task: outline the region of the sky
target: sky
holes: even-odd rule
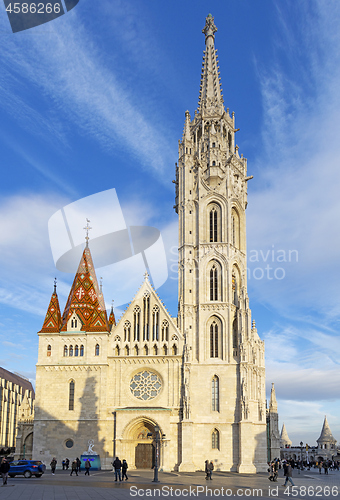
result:
[[[81,0],[75,8],[52,22],[13,34],[2,1],[0,11],[0,366],[34,380],[39,332],[57,276],[59,301],[63,310],[74,275],[56,269],[49,237],[49,219],[65,206],[104,191],[115,190],[126,226],[150,226],[160,231],[167,259],[168,279],[156,290],[172,315],[177,316],[177,216],[173,210],[175,163],[178,157],[178,141],[182,136],[186,109],[193,116],[197,108],[204,37],[201,31],[208,13],[213,14],[218,31],[214,37],[218,53],[225,106],[235,113],[239,151],[248,159],[248,174],[255,177],[248,184],[247,232],[248,290],[253,317],[266,347],[267,398],[274,381],[278,403],[281,430],[283,422],[293,443],[306,442],[312,447],[319,436],[325,414],[335,438],[340,442],[340,342],[338,333],[340,316],[339,198],[340,116],[340,3],[336,0],[210,0],[158,2],[151,0],[102,0],[98,5],[90,0]],[[118,318],[126,306],[118,298],[121,289],[132,299],[143,279],[143,273],[131,280],[121,275],[113,280],[100,268],[107,305],[114,299]]]

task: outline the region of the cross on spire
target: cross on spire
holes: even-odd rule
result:
[[[87,223],[85,227],[83,228],[86,232],[85,241],[86,239],[86,247],[88,247],[89,235],[89,230],[90,230],[93,228],[89,226],[90,220],[86,218]]]
[[[57,279],[55,276],[54,283],[54,293],[56,293],[57,283]]]
[[[144,274],[144,279],[147,280],[148,280],[149,276],[148,272],[146,271]]]

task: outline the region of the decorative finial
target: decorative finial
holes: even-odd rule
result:
[[[114,307],[114,300],[112,300],[112,306],[111,307],[113,313]]]
[[[55,276],[54,283],[54,293],[56,294],[57,283],[57,279]]]
[[[217,30],[217,28],[214,23],[214,17],[209,13],[207,17],[206,18],[206,22],[205,26],[201,32],[205,34],[206,42],[207,42],[208,37],[210,37],[211,36],[214,40],[214,34]]]
[[[252,327],[255,328],[256,326],[255,320],[253,320],[252,323]]]
[[[144,273],[144,279],[147,281],[149,277],[149,275],[147,271]]]
[[[88,247],[89,235],[89,230],[90,230],[93,228],[89,226],[90,220],[86,218],[87,223],[85,227],[83,228],[86,232],[86,238],[85,236],[86,243],[86,247]]]

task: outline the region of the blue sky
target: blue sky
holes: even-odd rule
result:
[[[157,291],[173,316],[177,314],[176,246],[177,242],[177,217],[174,211],[174,166],[187,108],[192,116],[197,108],[204,36],[201,31],[210,11],[218,28],[215,39],[219,57],[225,105],[235,112],[239,150],[248,159],[249,193],[247,214],[250,305],[260,336],[266,343],[267,396],[274,381],[281,419],[294,443],[302,441],[315,445],[326,413],[335,438],[340,441],[339,303],[339,190],[340,60],[340,4],[335,0],[263,0],[172,2],[101,0],[99,7],[89,0],[81,0],[76,8],[51,23],[12,35],[3,2],[0,6],[0,165],[0,365],[34,379],[38,337],[53,287],[53,279],[57,275],[60,304],[63,309],[73,276],[56,271],[49,242],[48,219],[67,203],[115,187],[128,225],[149,225],[160,229],[168,257],[169,279]],[[107,304],[116,297],[107,297],[104,278],[103,289]]]

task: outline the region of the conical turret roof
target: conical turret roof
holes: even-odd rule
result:
[[[55,283],[54,288],[49,305],[42,328],[39,333],[59,333],[62,323],[61,319],[61,315],[58,298],[56,290],[56,285]]]
[[[219,69],[217,57],[217,51],[214,46],[215,32],[218,30],[214,23],[214,18],[210,13],[206,19],[206,24],[202,31],[205,35],[205,40],[206,48],[204,52],[201,77],[199,99],[198,112],[203,114],[205,113],[222,115],[224,111],[223,97],[220,84]]]
[[[89,247],[86,245],[66,304],[62,319],[62,326],[61,331],[67,331],[67,323],[73,313],[76,313],[82,323],[81,330],[89,332],[98,332],[109,331],[109,327],[105,307],[104,298],[99,288]]]
[[[285,447],[286,445],[290,446],[292,445],[292,441],[290,440],[284,423],[283,423],[280,440],[281,442],[281,446]]]
[[[328,423],[326,415],[325,417],[322,429],[320,436],[317,440],[318,443],[336,443],[336,441],[333,436]]]

